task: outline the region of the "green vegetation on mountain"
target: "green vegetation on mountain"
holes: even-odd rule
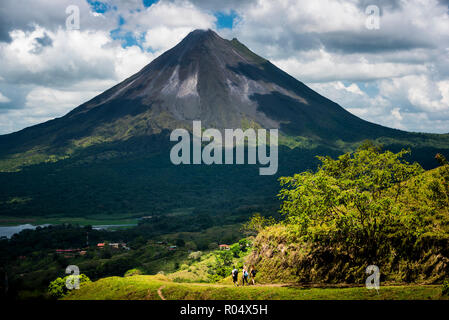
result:
[[[372,144],[366,143],[355,152],[342,155],[336,159],[320,157],[321,164],[316,172],[307,172],[280,179],[282,188],[279,195],[282,201],[281,211],[285,216],[281,221],[257,214],[242,227],[246,234],[257,236],[241,240],[231,245],[230,250],[192,251],[178,260],[171,272],[155,276],[131,275],[134,271],[127,272],[127,278],[111,277],[98,280],[70,293],[65,299],[162,299],[222,299],[446,299],[447,291],[448,260],[449,225],[449,165],[440,153],[436,157],[442,166],[426,172],[416,163],[411,164],[403,159],[407,151],[395,153],[384,151]],[[258,271],[256,278],[257,286],[234,287],[229,276],[233,265],[240,269],[244,266],[254,265]],[[373,263],[380,268],[381,286],[380,291],[368,290],[361,286],[366,280],[365,268]],[[187,246],[189,240],[184,236],[185,241],[179,243]],[[172,234],[172,241],[182,234]]]
[[[223,224],[241,223],[254,211],[272,210],[280,205],[275,195],[278,187],[277,178],[316,168],[318,162],[315,156],[336,156],[355,149],[366,138],[382,144],[389,150],[397,152],[404,148],[411,148],[410,160],[417,161],[427,170],[436,166],[428,155],[438,152],[449,156],[449,135],[414,133],[388,128],[365,121],[351,114],[337,104],[322,96],[250,50],[236,39],[224,40],[212,31],[195,30],[177,45],[154,60],[139,72],[61,117],[9,134],[0,136],[0,218],[36,219],[43,218],[57,220],[67,218],[88,220],[97,215],[108,215],[131,219],[152,215],[164,217],[175,209],[192,208],[192,215],[199,212],[209,217],[203,228]],[[259,176],[258,166],[250,165],[175,166],[170,161],[170,132],[177,127],[191,130],[193,120],[201,120],[204,128],[279,128],[279,173],[274,176]],[[189,231],[184,219],[177,230],[166,228],[163,232]],[[245,208],[258,207],[244,213]]]
[[[78,275],[69,275],[63,278],[59,277],[50,283],[48,290],[48,292],[52,297],[57,299],[61,298],[65,296],[70,292],[67,285],[68,283],[71,288],[76,288],[76,287],[80,288],[90,282],[91,282],[89,278],[84,274]]]
[[[257,266],[265,282],[330,283],[363,283],[366,278],[365,270],[368,265],[377,265],[380,269],[382,281],[399,283],[406,282],[431,283],[443,281],[449,271],[449,168],[447,164],[439,168],[425,172],[417,163],[410,164],[402,159],[406,152],[393,153],[388,151],[384,152],[372,145],[366,144],[353,153],[344,154],[335,160],[328,157],[320,157],[322,163],[316,172],[306,172],[281,179],[282,188],[279,195],[283,202],[281,210],[286,218],[280,223],[269,226],[260,231],[254,243],[254,249],[247,262]]]
[[[449,134],[410,133],[377,125],[356,117],[251,51],[237,40],[227,41],[211,31],[197,30],[188,35],[181,43],[154,60],[139,72],[61,117],[14,133],[0,136],[0,223],[10,224],[18,221],[79,224],[138,223],[134,227],[111,232],[73,225],[53,226],[24,231],[10,239],[0,239],[0,265],[10,281],[9,296],[23,298],[48,296],[47,287],[50,282],[63,277],[67,264],[75,264],[93,281],[67,298],[88,298],[98,289],[98,298],[159,298],[157,291],[163,284],[168,298],[251,298],[255,297],[290,298],[340,297],[337,291],[309,291],[309,296],[297,288],[270,286],[239,289],[228,286],[231,265],[256,265],[260,282],[317,283],[364,283],[366,265],[379,265],[382,282],[439,283],[448,275],[449,175],[444,156],[449,156]],[[175,165],[170,162],[170,131],[178,127],[191,130],[192,120],[201,120],[204,128],[279,128],[279,172],[272,176],[259,176],[259,165]],[[384,298],[438,296],[436,287],[414,288],[416,293],[386,288]],[[97,248],[95,243],[125,241],[130,249]],[[347,290],[348,297],[373,298],[359,287]],[[236,241],[248,235],[256,236],[249,250]],[[64,255],[55,249],[85,249],[85,254]],[[229,251],[216,251],[219,243],[234,244]],[[245,236],[239,227],[255,212],[261,213],[244,226]],[[363,142],[366,138],[384,146],[384,151]],[[433,157],[437,152],[442,165],[439,169]],[[215,282],[201,285],[186,282]],[[281,204],[282,218],[277,211]],[[282,188],[278,196],[280,178]]]

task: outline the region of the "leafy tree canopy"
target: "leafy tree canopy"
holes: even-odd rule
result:
[[[404,207],[402,195],[406,187],[405,181],[420,174],[424,171],[418,163],[411,164],[407,162],[402,157],[410,151],[403,150],[397,154],[389,151],[382,152],[380,148],[370,143],[365,143],[353,153],[346,153],[335,159],[328,157],[318,157],[321,163],[316,173],[308,171],[289,177],[281,177],[280,182],[282,187],[279,196],[282,201],[281,212],[287,216],[287,222],[296,227],[296,232],[301,236],[307,239],[319,237],[331,233],[335,236],[334,239],[367,243],[374,245],[383,238],[386,234],[390,234],[399,228],[404,227],[408,230],[418,231],[420,224],[419,216],[410,214]]]

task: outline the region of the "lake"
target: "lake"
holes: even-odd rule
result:
[[[23,225],[9,226],[0,226],[0,237],[5,237],[10,238],[15,234],[21,232],[22,230],[29,229],[35,229],[40,226],[41,227],[45,227],[51,225],[49,224],[36,225],[26,224],[21,224]],[[136,224],[117,224],[113,225],[93,225],[92,228],[98,230],[104,229],[103,230],[111,229],[119,227],[130,227],[138,225]]]
[[[9,226],[0,226],[0,237],[4,237],[11,238],[11,236],[22,231],[22,230],[29,229],[35,229],[39,226],[42,227],[49,226],[49,224],[37,225],[37,226],[29,224],[21,224],[23,225]]]

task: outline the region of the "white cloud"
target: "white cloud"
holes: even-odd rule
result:
[[[112,40],[107,32],[99,31],[95,32],[89,31],[70,31],[60,28],[55,32],[49,31],[37,25],[35,30],[26,32],[21,30],[11,31],[12,43],[0,43],[0,58],[4,66],[0,71],[1,76],[8,79],[9,83],[30,83],[55,86],[68,85],[88,79],[109,79],[122,80],[124,76],[128,76],[137,71],[152,59],[153,55],[143,52],[137,46],[126,49],[122,48],[119,43]],[[36,43],[36,39],[46,35],[52,40],[52,45],[44,47],[39,54],[33,52]]]
[[[2,0],[5,16],[0,8],[0,41],[5,30],[10,31],[11,42],[0,42],[0,81],[2,85],[0,121],[1,131],[15,130],[51,117],[61,115],[90,97],[136,72],[157,56],[177,43],[193,29],[214,29],[216,21],[213,11],[234,9],[239,14],[234,29],[220,30],[228,38],[236,37],[257,53],[269,59],[279,67],[362,118],[388,126],[415,131],[449,132],[449,18],[447,6],[435,0],[426,1],[416,0],[390,2],[380,1],[382,14],[379,30],[372,31],[365,28],[364,1],[264,0],[220,2],[207,0],[162,0],[145,9],[141,0],[103,0],[113,9],[102,14],[94,13],[85,0],[62,0],[57,2],[46,0],[31,1],[25,10],[16,5],[16,0]],[[118,28],[119,15],[126,21],[120,28],[122,32],[131,32],[149,52],[145,52],[136,46],[122,48],[119,41],[111,39],[110,31]],[[66,7],[70,4],[79,5],[81,12],[81,30],[73,32],[65,31]],[[48,35],[52,45],[41,46],[36,39]],[[18,90],[23,90],[22,105],[15,105]],[[6,88],[18,88],[14,93]]]
[[[429,76],[423,75],[412,75],[403,77],[384,80],[379,83],[380,94],[381,94],[387,97],[392,101],[399,101],[405,99],[418,110],[432,112],[449,111],[448,96],[449,98],[449,80],[439,81],[432,80]]]
[[[373,61],[359,55],[352,55],[332,54],[322,49],[317,51],[310,51],[303,53],[299,53],[297,56],[279,60],[275,60],[272,62],[282,69],[301,80],[308,82],[325,82],[341,80],[354,81],[369,81],[377,79],[396,77],[409,74],[426,72],[426,67],[418,64],[395,63],[383,61]]]
[[[0,71],[0,76],[8,80],[9,84],[24,88],[25,102],[22,108],[7,109],[2,112],[0,118],[0,133],[5,133],[61,116],[91,98],[137,72],[152,60],[155,56],[151,53],[145,52],[136,46],[122,48],[119,42],[112,40],[107,32],[101,31],[70,31],[60,28],[53,32],[36,25],[35,30],[31,31],[16,30],[11,33],[12,41],[8,43],[0,43],[0,58],[3,67]],[[48,34],[52,41],[52,45],[45,47],[39,54],[33,53],[36,38]]]
[[[447,103],[449,95],[449,81],[432,81],[429,77],[422,76],[408,76],[377,81],[369,84],[373,88],[378,89],[378,93],[371,96],[366,93],[355,83],[345,85],[340,81],[324,83],[310,83],[309,86],[321,94],[338,103],[352,113],[368,121],[399,129],[424,132],[449,132],[449,104]]]
[[[160,53],[174,46],[186,36],[190,32],[195,29],[203,29],[214,28],[216,19],[213,15],[202,12],[190,3],[188,2],[166,3],[161,1],[155,4],[138,14],[133,15],[131,27],[139,29],[145,30],[146,34],[144,44],[145,47]]]
[[[88,100],[99,94],[99,91],[89,91],[85,90],[81,91],[76,91],[60,90],[43,87],[36,87],[27,94],[26,99],[26,112],[35,116],[46,116],[50,118],[57,116],[71,108]]]
[[[10,102],[10,99],[9,98],[5,96],[0,92],[0,103],[5,103]]]
[[[322,1],[306,0],[302,1],[286,0],[274,2],[267,0],[258,0],[247,5],[238,12],[242,18],[233,31],[227,32],[228,36],[235,36],[258,53],[268,58],[280,68],[302,81],[307,83],[314,89],[345,107],[351,112],[367,120],[384,125],[407,130],[434,132],[449,132],[449,94],[448,90],[449,76],[449,18],[447,5],[435,0],[428,1],[414,0],[393,3],[381,2],[380,30],[366,30],[365,25],[366,16],[361,1]],[[365,83],[369,90],[354,83]]]

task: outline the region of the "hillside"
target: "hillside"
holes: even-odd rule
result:
[[[408,300],[447,299],[441,296],[441,286],[383,286],[378,292],[361,287],[345,288],[305,288],[287,284],[281,285],[261,285],[242,287],[236,287],[232,285],[214,284],[187,284],[175,283],[162,276],[133,276],[124,278],[118,277],[105,278],[85,285],[86,286],[72,292],[63,300],[162,300],[161,296],[167,300],[268,300],[390,300]]]
[[[369,230],[373,222],[378,237],[363,232],[359,233],[355,227],[358,216],[349,206],[338,205],[341,217],[347,211],[353,224],[350,234],[343,234],[344,230],[334,230],[333,221],[321,217],[317,225],[310,224],[303,232],[295,216],[287,215],[283,221],[263,227],[259,218],[258,236],[250,241],[251,249],[247,251],[246,239],[231,246],[231,250],[211,252],[168,275],[105,278],[89,284],[77,291],[71,293],[64,299],[224,299],[228,300],[249,299],[417,299],[447,299],[441,293],[441,282],[447,278],[449,267],[448,251],[449,217],[449,167],[448,163],[436,169],[423,172],[420,167],[401,161],[402,154],[382,153],[373,146],[360,147],[354,154],[346,154],[335,160],[326,157],[317,173],[304,173],[292,177],[301,187],[301,198],[307,202],[311,201],[307,192],[308,181],[303,179],[313,178],[316,187],[318,181],[323,182],[325,172],[336,174],[343,184],[325,185],[331,188],[346,186],[348,174],[360,175],[349,163],[354,162],[355,167],[364,171],[361,179],[371,186],[370,179],[385,175],[400,177],[399,182],[389,186],[387,181],[380,181],[380,189],[368,189],[358,193],[369,192],[377,196],[370,201],[382,203],[393,199],[402,212],[396,212],[395,206],[385,212],[376,209],[373,217],[366,215],[363,220],[375,219],[369,223],[362,225],[360,231]],[[240,271],[243,265],[257,267],[256,285],[233,287],[229,275],[234,264]],[[366,277],[365,268],[370,264],[379,265],[381,286],[379,292],[364,288]],[[292,199],[284,197],[283,208],[288,208]],[[347,166],[337,173],[332,170],[343,164]],[[211,279],[211,271],[218,276]],[[338,227],[344,229],[344,225],[336,223]],[[349,194],[349,189],[340,192]],[[358,184],[357,180],[348,185]],[[334,203],[330,196],[327,201]],[[376,224],[378,219],[383,227]],[[444,163],[444,158],[438,157]]]
[[[301,197],[313,207],[315,200],[330,203],[329,207],[324,206],[317,209],[324,213],[299,218],[288,212],[294,202],[300,212],[303,208],[296,195],[284,200],[286,219],[281,223],[266,227],[259,232],[254,242],[254,248],[245,263],[256,266],[264,282],[273,283],[279,282],[312,283],[363,283],[366,278],[366,266],[373,264],[380,267],[381,281],[400,283],[441,283],[449,274],[449,166],[447,165],[421,173],[383,190],[374,188],[356,192],[360,194],[372,192],[372,197],[362,195],[352,198],[350,188],[339,190],[347,181],[347,174],[337,174],[342,183],[330,184],[313,190],[316,196],[314,201],[306,192],[309,181],[301,179],[299,174],[294,176],[301,190]],[[342,163],[348,158],[342,157],[337,160],[330,160],[330,164],[326,162],[315,175],[310,175],[315,183],[323,183],[322,172]],[[359,166],[364,171],[366,186],[372,187],[376,174],[389,174],[370,167],[366,163]],[[385,166],[373,154],[369,155],[379,167]],[[325,192],[326,187],[339,195],[335,199]],[[368,210],[361,215],[356,211],[365,205]],[[287,187],[280,193],[297,192],[294,186],[289,192]],[[337,200],[340,195],[350,200],[346,202]],[[300,223],[309,224],[303,229]],[[303,221],[310,216],[310,223]],[[389,162],[390,167],[396,166]],[[358,182],[353,183],[359,188]],[[332,212],[338,212],[335,217]],[[363,203],[358,202],[362,198]]]

